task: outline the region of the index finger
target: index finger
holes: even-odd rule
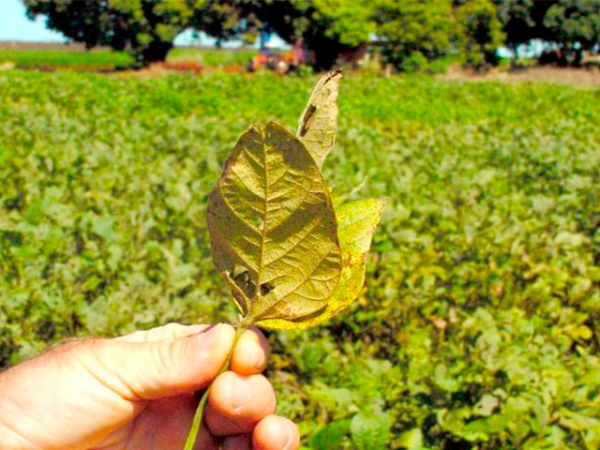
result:
[[[264,335],[255,327],[251,327],[243,333],[233,352],[231,361],[230,370],[242,375],[250,375],[257,374],[265,370],[269,353],[269,345]]]

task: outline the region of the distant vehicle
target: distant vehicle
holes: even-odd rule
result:
[[[253,57],[247,64],[247,70],[250,72],[255,72],[262,69],[273,71],[280,74],[298,73],[301,66],[308,63],[307,53],[302,44],[302,40],[298,40],[294,44],[291,50],[284,52],[279,52],[270,48],[266,45],[262,46],[259,54]]]
[[[289,51],[284,53],[277,53],[259,54],[253,57],[248,63],[247,68],[249,72],[255,72],[264,69],[272,71],[281,74],[286,74],[298,71],[299,66]]]

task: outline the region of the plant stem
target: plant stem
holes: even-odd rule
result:
[[[203,394],[196,410],[190,431],[187,438],[184,450],[193,450],[201,425],[204,411],[212,385],[212,382],[205,390]],[[233,353],[234,350],[239,340],[244,332],[248,328],[249,324],[244,321],[237,328],[232,347],[225,362],[221,368],[217,376],[225,372],[229,369]]]

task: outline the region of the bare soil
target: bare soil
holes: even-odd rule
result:
[[[34,43],[30,42],[8,41],[0,41],[0,49],[5,50],[49,50],[71,52],[81,52],[86,50],[84,45],[79,43]]]
[[[447,73],[436,77],[437,79],[447,81],[471,82],[492,81],[499,81],[509,83],[534,82],[540,82],[565,85],[573,87],[584,88],[595,88],[600,87],[600,68],[596,67],[588,68],[563,68],[547,66],[532,67],[515,71],[511,71],[507,69],[496,69],[484,74],[473,73],[472,71],[465,70],[456,65],[452,65],[449,69]]]

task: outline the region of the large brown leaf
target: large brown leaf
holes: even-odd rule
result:
[[[328,189],[314,160],[300,140],[275,122],[264,126],[255,125],[241,136],[225,166],[224,172],[209,196],[208,209],[208,227],[210,232],[212,253],[216,267],[225,277],[242,312],[252,322],[269,319],[298,320],[316,315],[327,309],[327,303],[338,284],[342,269],[341,249],[338,242],[336,219]]]

